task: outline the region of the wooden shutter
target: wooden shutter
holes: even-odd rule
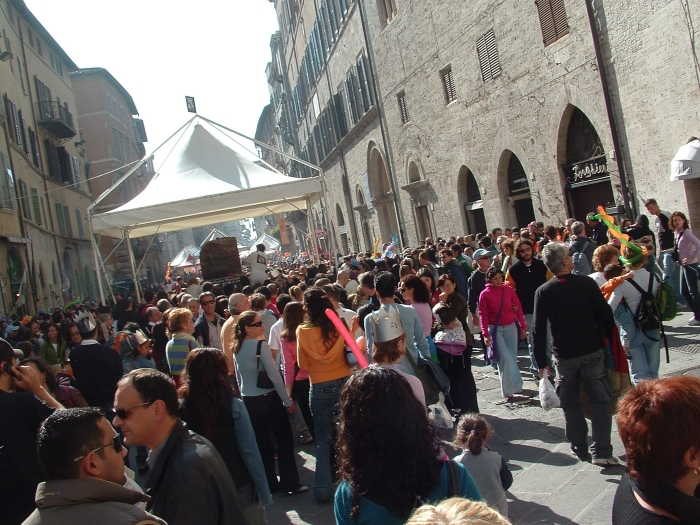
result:
[[[81,214],[79,209],[76,209],[75,211],[77,227],[78,227],[78,232],[80,239],[84,238],[84,231]]]
[[[399,106],[401,120],[403,124],[407,123],[410,119],[407,107],[405,92],[402,92],[397,95],[398,106]]]
[[[447,104],[453,101],[457,98],[456,91],[453,79],[451,67],[448,67],[441,72],[441,75],[445,98]]]
[[[64,206],[63,209],[63,213],[65,224],[66,231],[67,235],[73,237],[72,222],[70,215],[68,206]]]
[[[31,221],[32,218],[27,187],[25,182],[21,180],[18,181],[19,186],[21,206],[23,216]]]
[[[491,78],[495,78],[501,74],[501,69],[496,43],[494,31],[491,30],[485,34],[485,40],[491,74]]]
[[[544,45],[547,46],[570,32],[564,3],[564,0],[536,0],[535,3],[538,10]]]
[[[7,182],[7,194],[3,196],[3,202],[5,207],[13,210],[17,210],[17,199],[14,184],[14,179],[12,173],[9,155],[3,152],[3,157],[5,169],[1,175],[5,177]]]
[[[60,203],[56,203],[55,205],[60,234],[65,235],[66,231],[65,223],[63,213],[63,207]]]
[[[31,197],[32,205],[34,213],[34,219],[37,224],[42,225],[42,220],[40,210],[38,194],[37,189],[33,188],[31,190]]]
[[[486,43],[485,36],[483,36],[478,39],[477,44],[477,50],[483,82],[488,82],[491,78],[491,70],[489,65],[489,61]]]

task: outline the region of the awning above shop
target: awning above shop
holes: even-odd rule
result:
[[[676,154],[671,163],[671,172],[670,181],[686,180],[700,177],[700,140],[694,140],[682,146]]]

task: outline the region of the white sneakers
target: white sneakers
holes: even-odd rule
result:
[[[687,326],[699,326],[700,324],[700,320],[699,320],[695,317],[694,317],[690,319],[690,320],[687,324]]]

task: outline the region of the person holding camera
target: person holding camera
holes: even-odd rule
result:
[[[36,435],[41,423],[56,410],[60,410],[64,407],[43,388],[41,378],[30,366],[15,366],[16,360],[24,356],[22,352],[14,349],[7,341],[0,339],[0,427],[0,473],[0,504],[3,509],[3,523],[10,525],[18,525],[30,515],[36,507],[34,500],[37,485],[44,480],[44,473],[38,459],[36,449]],[[14,391],[19,387],[23,392]]]

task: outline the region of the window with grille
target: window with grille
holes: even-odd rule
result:
[[[495,78],[501,74],[501,69],[495,37],[494,31],[490,30],[477,41],[477,51],[480,64],[483,81],[487,82]]]
[[[34,219],[37,224],[42,225],[42,219],[40,211],[39,200],[37,189],[31,187],[31,198],[34,215]]]
[[[440,72],[446,104],[448,104],[455,100],[456,100],[457,96],[452,73],[451,66],[448,66]]]
[[[402,124],[406,124],[410,119],[408,111],[405,92],[402,92],[397,95],[397,99],[398,103],[401,120]]]
[[[564,4],[564,0],[534,0],[537,7],[542,33],[544,46],[547,46],[569,33],[568,21]]]

